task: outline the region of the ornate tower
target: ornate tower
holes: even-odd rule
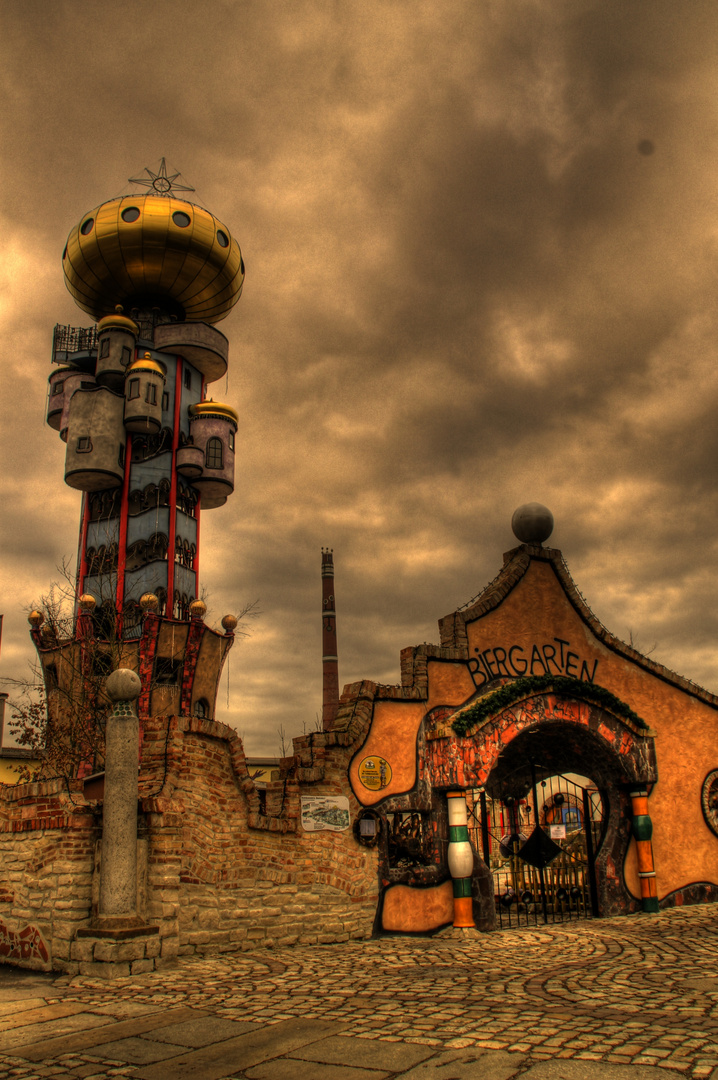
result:
[[[332,729],[336,719],[339,700],[338,659],[334,581],[333,552],[328,549],[322,549],[322,617],[323,703],[322,722],[325,730]]]
[[[227,373],[228,341],[213,325],[226,317],[241,295],[245,269],[239,246],[225,225],[203,208],[177,195],[194,189],[175,183],[179,174],[168,176],[163,158],[159,172],[133,182],[149,188],[148,193],[112,199],[83,215],[71,231],[62,257],[65,282],[78,307],[98,321],[91,328],[55,327],[53,360],[60,365],[50,376],[47,420],[65,443],[65,483],[83,493],[77,576],[77,607],[72,639],[57,640],[57,631],[34,612],[33,636],[41,656],[50,702],[67,668],[86,670],[88,659],[69,662],[72,653],[94,641],[94,665],[105,655],[104,666],[132,666],[143,679],[139,713],[181,712],[213,716],[218,678],[237,620],[225,616],[223,635],[203,626],[204,604],[198,600],[201,513],[223,505],[233,490],[237,412],[207,396],[207,387]]]

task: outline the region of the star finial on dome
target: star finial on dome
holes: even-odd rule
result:
[[[151,194],[163,197],[171,197],[175,191],[196,191],[193,187],[176,183],[177,177],[182,175],[178,172],[168,176],[164,156],[161,160],[159,169],[156,173],[146,167],[144,171],[148,174],[149,178],[130,178],[129,182],[152,189]]]

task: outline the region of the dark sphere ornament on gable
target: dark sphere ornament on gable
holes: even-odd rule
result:
[[[541,544],[550,537],[554,526],[554,520],[551,511],[541,503],[532,502],[521,506],[514,512],[511,523],[514,534],[520,542],[528,544]]]

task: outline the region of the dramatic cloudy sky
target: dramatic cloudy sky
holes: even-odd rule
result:
[[[89,324],[64,290],[60,259],[67,233],[87,209],[130,188],[125,181],[165,157],[239,238],[248,270],[243,298],[221,328],[231,340],[227,401],[239,409],[237,489],[225,507],[203,515],[203,581],[210,593],[210,622],[259,598],[262,614],[249,638],[234,648],[217,715],[239,728],[251,753],[277,753],[277,727],[298,735],[321,711],[320,547],[335,548],[341,683],[363,678],[397,682],[400,648],[438,638],[436,620],[481,590],[514,542],[509,523],[516,506],[537,499],[553,509],[554,538],[591,607],[612,630],[699,683],[718,691],[717,547],[718,497],[718,9],[713,0],[336,0],[152,0],[3,0],[0,11],[2,364],[0,609],[6,614],[0,675],[21,675],[30,656],[25,609],[44,593],[63,557],[75,557],[80,499],[62,481],[64,446],[43,419],[54,323]]]

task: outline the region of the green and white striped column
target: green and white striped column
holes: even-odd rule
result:
[[[447,792],[449,828],[448,863],[453,882],[454,908],[454,927],[463,928],[476,928],[473,916],[472,893],[473,853],[468,834],[466,797],[464,791]]]

